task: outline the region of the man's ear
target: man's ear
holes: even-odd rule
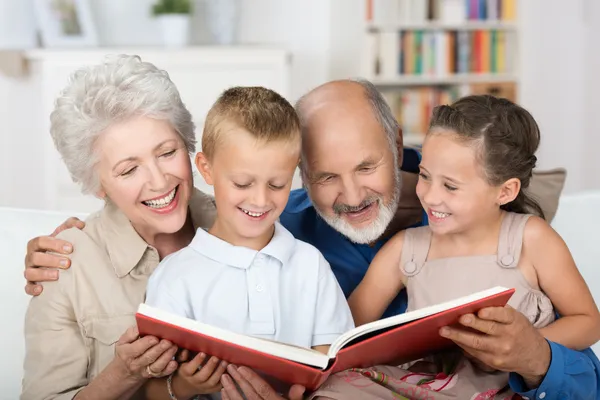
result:
[[[498,201],[497,199],[499,205],[503,205],[512,202],[516,198],[519,193],[521,189],[521,181],[517,178],[512,178],[500,185],[500,191],[498,195]]]
[[[404,151],[403,144],[403,132],[401,127],[399,127],[398,132],[396,138],[396,144],[398,152],[398,167],[400,168],[402,167],[403,159],[403,149]]]
[[[197,152],[195,159],[195,163],[198,170],[203,177],[206,183],[210,185],[214,185],[213,181],[211,164],[206,156],[203,152]]]

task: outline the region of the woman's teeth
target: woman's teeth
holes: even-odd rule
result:
[[[173,200],[175,196],[177,187],[176,187],[169,193],[164,197],[159,199],[149,200],[141,202],[152,208],[154,208],[158,209],[163,208],[169,205]]]
[[[439,212],[435,211],[431,211],[432,215],[437,218],[445,218],[449,216],[451,214],[447,213]]]
[[[259,217],[265,214],[266,212],[259,213],[253,212],[243,209],[241,209],[243,212],[252,217]]]

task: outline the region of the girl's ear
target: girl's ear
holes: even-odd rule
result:
[[[195,163],[198,170],[203,177],[206,183],[213,186],[212,169],[211,165],[206,155],[202,152],[197,152],[195,159]]]
[[[503,183],[500,187],[500,191],[497,200],[499,205],[503,205],[512,202],[516,198],[519,193],[521,189],[521,181],[517,178],[511,178]]]

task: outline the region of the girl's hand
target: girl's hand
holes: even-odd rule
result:
[[[182,363],[173,378],[172,383],[173,392],[179,398],[188,398],[198,394],[207,394],[219,392],[222,387],[220,380],[228,365],[225,361],[221,361],[215,357],[211,357],[204,363],[208,356],[204,353],[198,353],[193,359],[188,362]]]
[[[140,339],[138,330],[135,326],[128,329],[120,338],[115,347],[115,356],[113,363],[125,378],[140,381],[150,378],[164,377],[169,375],[177,369],[177,362],[172,359],[177,352],[177,347],[167,340],[160,340],[153,336],[146,336]]]

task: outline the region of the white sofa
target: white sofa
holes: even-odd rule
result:
[[[0,338],[0,399],[18,399],[22,374],[22,362],[24,354],[23,335],[23,318],[28,302],[28,297],[24,292],[23,264],[27,241],[32,237],[50,233],[69,216],[84,216],[73,213],[63,213],[5,208],[0,208],[0,252],[3,256],[3,274],[0,283],[0,293],[2,293],[2,309],[0,319],[4,325]],[[597,266],[600,262],[600,249],[597,230],[600,225],[600,216],[597,211],[600,207],[600,192],[594,192],[561,197],[559,209],[553,222],[554,226],[567,242],[581,271],[592,290],[596,302],[600,305],[600,270]],[[594,350],[600,355],[600,343],[595,345]]]

